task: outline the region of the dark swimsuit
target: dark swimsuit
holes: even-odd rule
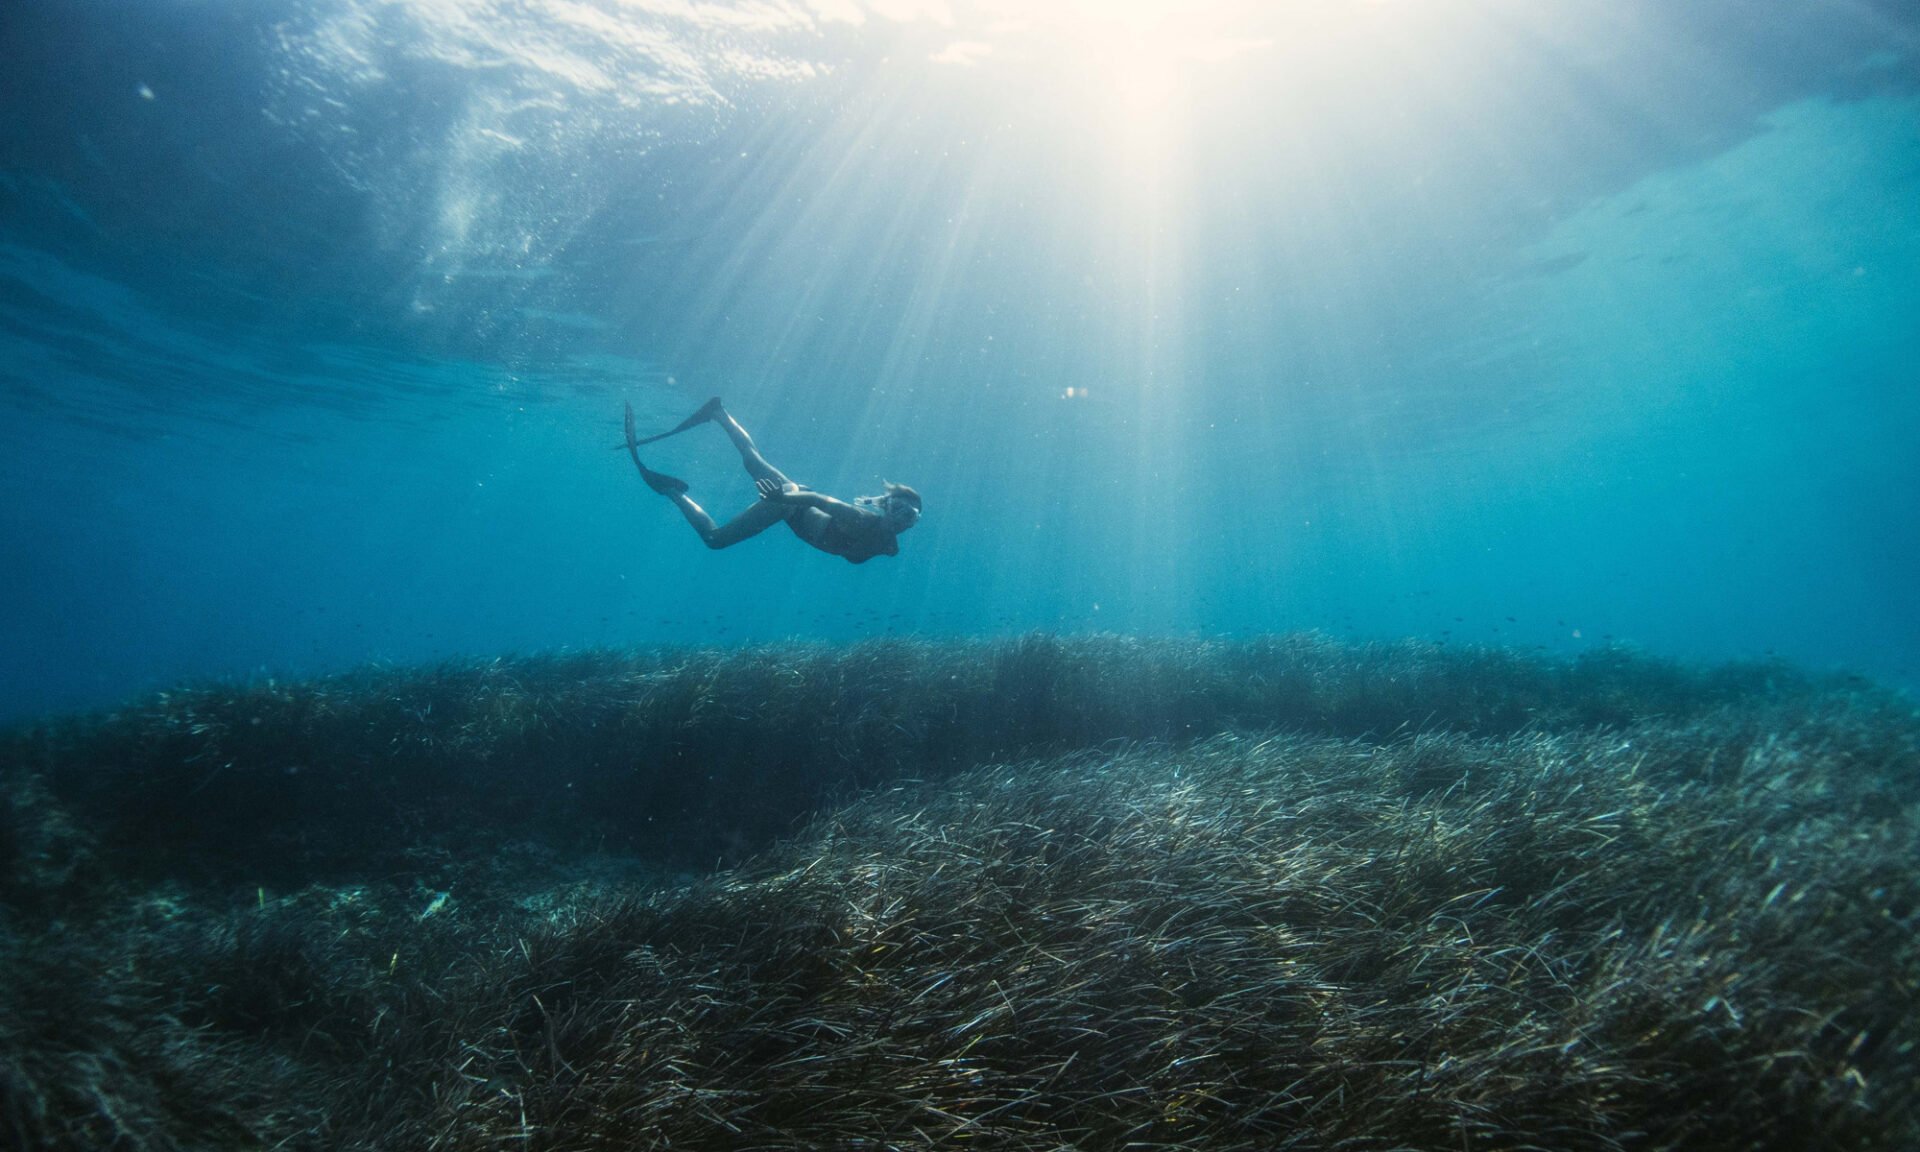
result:
[[[834,515],[798,506],[786,521],[798,537],[810,545],[858,564],[879,555],[898,555],[897,537],[886,525],[885,519],[876,513],[862,512],[872,523],[850,528]]]

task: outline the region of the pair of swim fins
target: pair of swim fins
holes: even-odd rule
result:
[[[630,403],[626,405],[624,424],[626,446],[643,479],[654,492],[664,495],[683,493],[689,488],[686,482],[670,475],[649,469],[641,461],[637,451],[637,447],[672,436],[712,420],[723,411],[719,396],[707,401],[699,410],[669,431],[640,439],[636,435],[634,414]]]

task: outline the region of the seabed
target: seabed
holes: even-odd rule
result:
[[[1226,642],[1034,636],[1005,640],[570,654],[195,688],[0,736],[0,1144],[31,1149],[923,1149],[1911,1149],[1919,1147],[1920,718],[1910,700],[1859,681],[1760,664],[1694,670],[1611,649],[1569,661],[1424,644],[1344,645],[1311,635]]]

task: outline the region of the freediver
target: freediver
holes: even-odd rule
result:
[[[625,443],[642,478],[653,491],[670,499],[710,549],[724,549],[754,536],[783,520],[804,543],[859,565],[878,555],[898,555],[897,536],[919,521],[922,497],[911,487],[888,481],[884,495],[858,497],[850,504],[792,482],[760,454],[746,430],[725,410],[720,397],[714,397],[669,432],[637,439],[631,404],[625,410]],[[637,448],[709,422],[718,424],[735,446],[749,475],[753,477],[760,500],[721,526],[687,494],[688,485],[680,479],[649,469],[640,459]]]

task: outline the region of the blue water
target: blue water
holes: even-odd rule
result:
[[[1415,636],[1563,655],[1614,642],[1689,661],[1773,656],[1913,686],[1920,658],[1920,18],[1907,3],[1607,0],[1023,5],[906,0],[667,2],[8,0],[0,30],[0,720],[109,705],[169,683],[586,646],[1088,630],[1216,635],[1308,628],[1359,639]],[[615,449],[624,402],[661,431],[716,393],[794,478],[849,499],[892,478],[922,491],[927,513],[893,557],[851,566],[779,532],[710,553]],[[754,497],[723,437],[706,427],[660,445],[650,458],[723,517]]]

